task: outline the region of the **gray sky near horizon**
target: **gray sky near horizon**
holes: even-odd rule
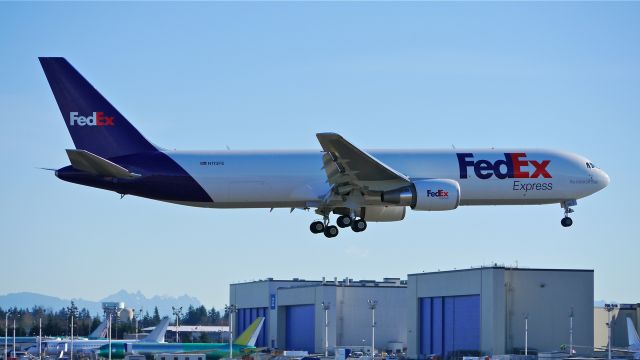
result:
[[[207,307],[228,302],[228,283],[270,277],[382,279],[412,273],[500,263],[530,267],[595,269],[595,298],[636,303],[640,298],[640,285],[632,270],[638,258],[640,223],[636,217],[639,197],[637,155],[640,112],[640,3],[599,2],[385,3],[9,3],[0,3],[0,159],[2,163],[0,221],[4,280],[0,282],[0,293],[31,291],[67,298],[99,299],[122,288],[146,294],[196,295]],[[363,148],[514,147],[539,147],[569,150],[586,156],[612,176],[609,188],[578,203],[571,230],[560,227],[562,211],[558,205],[522,207],[464,207],[444,213],[409,212],[403,223],[371,224],[365,233],[343,232],[334,240],[310,234],[308,224],[317,217],[310,212],[282,210],[217,210],[183,207],[99,190],[66,183],[35,167],[61,167],[69,164],[64,149],[74,147],[36,57],[64,56],[151,141],[166,148],[189,149],[320,149],[314,133],[333,130]]]

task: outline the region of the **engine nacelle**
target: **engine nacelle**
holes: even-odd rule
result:
[[[458,207],[460,200],[460,188],[458,182],[448,179],[426,179],[415,181],[409,186],[394,190],[383,192],[381,198],[382,202],[403,206],[410,206],[412,210],[425,211],[437,211],[452,210]]]
[[[365,206],[364,211],[363,218],[369,222],[387,222],[400,221],[404,219],[406,212],[406,207],[402,206]]]

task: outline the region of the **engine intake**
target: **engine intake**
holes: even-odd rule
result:
[[[439,211],[452,210],[458,207],[460,200],[460,188],[458,182],[448,179],[427,179],[414,181],[410,186],[383,192],[381,196],[382,202],[402,206],[410,206],[412,210],[423,211]]]

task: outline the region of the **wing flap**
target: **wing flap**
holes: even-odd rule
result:
[[[76,169],[93,175],[100,176],[120,178],[135,178],[140,176],[140,175],[133,173],[122,167],[110,161],[85,150],[67,149],[66,151],[72,166]]]

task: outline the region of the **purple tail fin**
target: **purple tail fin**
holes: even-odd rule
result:
[[[102,157],[107,158],[130,154],[158,150],[114,107],[63,57],[40,57],[39,59],[73,141],[77,149],[85,150]]]

